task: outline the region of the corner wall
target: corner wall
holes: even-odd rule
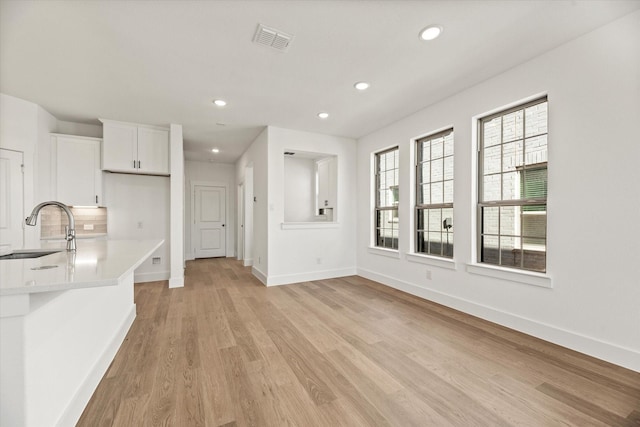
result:
[[[172,123],[170,126],[170,142],[169,140],[170,169],[171,175],[169,179],[170,193],[169,204],[168,208],[169,212],[169,242],[163,243],[170,246],[170,269],[169,288],[184,287],[184,271],[186,266],[184,254],[185,236],[185,195],[184,191],[185,173],[183,139],[183,130],[182,125]]]
[[[36,204],[51,198],[50,173],[50,132],[56,132],[57,119],[37,104],[4,94],[0,94],[0,148],[22,152],[24,165],[24,185],[23,217],[26,217]],[[40,237],[40,226],[35,227],[27,227],[24,232],[24,247],[38,247]]]
[[[247,248],[251,256],[252,272],[265,283],[268,273],[269,258],[268,247],[268,230],[267,226],[268,206],[268,190],[267,186],[268,170],[271,166],[264,160],[268,158],[268,128],[265,128],[244,153],[236,163],[236,183],[245,183],[245,198],[247,202],[244,207],[248,213],[252,213],[252,222],[250,230],[245,230],[246,234],[250,232],[250,248]]]
[[[353,166],[356,161],[356,143],[353,139],[273,127],[269,127],[268,144],[268,155],[269,169],[268,173],[269,203],[268,219],[269,257],[269,273],[266,281],[266,285],[277,285],[351,275],[356,273],[355,245],[356,241],[356,207],[354,195],[356,191],[356,174]],[[285,190],[284,149],[332,155],[336,155],[338,172],[337,217],[334,224],[328,223],[317,223],[300,228],[288,229],[284,228],[284,194]]]
[[[358,187],[357,261],[359,274],[405,291],[640,372],[640,288],[638,280],[640,276],[640,193],[635,186],[640,180],[637,127],[640,114],[640,12],[636,12],[553,50],[537,58],[435,104],[359,140],[357,157]],[[508,280],[471,274],[466,267],[475,261],[475,182],[476,158],[473,117],[545,92],[549,99],[548,240],[547,269],[553,288],[539,287]],[[409,196],[412,192],[411,139],[453,125],[455,134],[455,193],[454,198],[455,270],[438,265],[412,262],[406,257],[413,235],[411,227],[413,207]],[[371,154],[396,143],[400,148],[400,258],[382,256],[369,250],[373,217],[371,205]]]

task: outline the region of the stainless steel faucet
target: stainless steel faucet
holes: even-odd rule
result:
[[[51,206],[49,205],[57,206],[63,209],[67,215],[68,219],[68,224],[65,228],[65,239],[67,242],[67,251],[76,251],[75,230],[75,222],[73,214],[69,208],[69,207],[60,202],[54,201],[48,201],[39,204],[34,208],[30,216],[25,219],[26,225],[35,226],[37,222],[37,217],[40,210],[46,206]]]

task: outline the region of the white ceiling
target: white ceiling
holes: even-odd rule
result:
[[[358,138],[639,8],[640,1],[309,1],[0,1],[0,91],[41,105],[60,120],[97,124],[100,118],[159,125],[183,124],[186,159],[233,163],[266,125]],[[286,54],[251,42],[258,22],[295,36]],[[418,31],[430,24],[439,24],[445,29],[441,37],[431,43],[418,40]],[[363,80],[372,83],[366,92],[355,91],[353,83]],[[223,98],[229,103],[224,109],[211,105],[214,98]],[[317,119],[319,110],[331,113],[328,120]],[[222,150],[216,156],[209,151],[215,146]]]

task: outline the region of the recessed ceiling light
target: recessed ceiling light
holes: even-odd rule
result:
[[[329,114],[325,112],[321,112],[316,115],[321,119],[327,119],[329,116]]]
[[[355,88],[361,91],[363,91],[369,88],[370,86],[370,84],[366,82],[358,82],[354,84],[354,86]]]
[[[419,35],[420,39],[427,41],[433,40],[439,36],[442,32],[443,31],[442,27],[435,25],[431,25],[420,31]]]
[[[213,148],[211,151],[213,152],[211,153],[218,153],[221,151],[217,148]]]
[[[222,107],[226,106],[227,102],[221,99],[217,99],[212,102],[217,106]]]

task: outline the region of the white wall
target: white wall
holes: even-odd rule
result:
[[[32,210],[35,205],[51,197],[50,176],[50,142],[49,133],[56,131],[56,119],[37,104],[4,94],[0,94],[0,148],[23,152],[24,158],[24,218]],[[24,243],[24,247],[37,247],[39,240],[39,227],[26,227]]]
[[[98,138],[102,138],[103,134],[102,125],[95,125],[80,123],[71,122],[58,120],[57,125],[57,133],[71,135],[93,137]]]
[[[297,158],[288,156],[284,158],[284,222],[306,222],[314,220],[315,192],[315,160],[306,158]]]
[[[267,173],[270,166],[266,160],[268,156],[268,137],[269,129],[265,128],[244,153],[236,163],[236,182],[244,182],[247,201],[245,208],[253,223],[248,225],[245,221],[245,233],[250,233],[248,240],[249,244],[246,250],[252,255],[244,265],[251,263],[253,273],[265,282],[268,274],[268,233],[267,226],[268,204]]]
[[[35,189],[34,180],[37,161],[36,155],[37,145],[37,117],[38,105],[4,94],[0,94],[0,148],[16,151],[23,153],[24,175],[24,194],[22,218],[26,217],[28,212],[35,206]],[[31,228],[30,233],[24,233],[24,247],[34,247],[37,237],[35,229]]]
[[[18,151],[26,151],[35,152],[38,138],[38,105],[15,97],[4,94],[0,94],[0,136],[0,147]]]
[[[491,79],[407,117],[358,141],[358,273],[400,289],[621,365],[640,371],[640,288],[638,280],[640,276],[640,192],[634,187],[640,180],[637,128],[640,116],[640,12],[636,12]],[[543,92],[549,95],[548,250],[547,269],[553,288],[534,286],[515,281],[470,274],[465,265],[475,261],[475,167],[476,159],[473,117]],[[408,261],[404,255],[410,248],[412,213],[410,202],[412,138],[453,125],[455,134],[455,270]],[[400,194],[400,258],[382,256],[368,250],[372,231],[371,186],[371,154],[392,144],[399,144],[401,157]],[[432,273],[431,280],[426,279],[428,270]]]
[[[203,181],[225,185],[227,189],[226,212],[226,257],[236,256],[236,224],[237,190],[236,183],[235,166],[231,164],[227,164],[193,161],[185,161],[185,168],[185,245],[185,259],[193,259],[193,251],[191,235],[193,218],[192,213],[194,200],[191,191],[191,183],[195,181]]]
[[[54,189],[52,186],[51,169],[52,143],[50,133],[57,131],[58,122],[56,118],[38,105],[38,135],[36,155],[37,155],[37,168],[35,169],[34,180],[36,184],[34,193],[37,203],[53,199]],[[38,237],[40,229],[38,226]]]
[[[135,270],[134,282],[143,282],[169,279],[170,271],[170,181],[168,177],[110,173],[105,173],[103,185],[108,216],[107,225],[109,239],[120,239],[124,240],[139,239],[163,239],[166,241],[142,265]],[[161,257],[161,264],[152,265],[152,257]]]
[[[356,210],[354,194],[356,194],[356,176],[354,166],[356,159],[356,142],[352,139],[272,127],[268,127],[268,160],[269,164],[268,177],[269,199],[268,224],[269,268],[266,283],[270,285],[292,283],[355,274]],[[285,189],[284,150],[324,153],[337,156],[338,201],[336,223],[316,223],[303,228],[283,229],[284,217],[284,195]]]
[[[170,269],[169,288],[184,287],[184,271],[186,266],[184,254],[185,248],[185,201],[186,201],[184,188],[185,182],[185,167],[183,141],[182,125],[172,123],[170,126],[170,170],[171,174],[170,179],[170,193],[169,206],[170,214],[169,218],[170,234]]]

